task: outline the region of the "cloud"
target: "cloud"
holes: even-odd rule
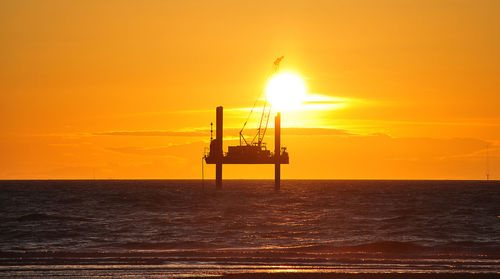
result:
[[[180,144],[172,144],[167,146],[151,147],[138,147],[134,146],[114,147],[108,147],[107,149],[112,151],[117,152],[128,154],[140,155],[149,156],[165,156],[178,159],[186,158],[186,155],[189,155],[189,151],[196,150],[196,152],[202,149],[205,143],[201,142],[186,143]]]
[[[341,101],[331,100],[313,100],[309,101],[305,101],[302,103],[307,104],[321,104],[330,105],[343,104],[345,103]]]
[[[354,135],[346,130],[330,128],[302,128],[290,127],[288,128],[283,128],[282,132],[284,135],[301,136],[325,136],[346,135]],[[274,129],[271,129],[272,133],[274,133]]]
[[[333,137],[317,136],[305,138],[297,137],[287,137],[284,143],[290,152],[290,162],[294,162],[289,167],[288,178],[360,178],[383,179],[480,179],[484,178],[486,162],[486,152],[487,141],[474,138],[440,138],[416,137],[410,138],[392,137],[385,134],[373,134],[371,135],[360,135],[338,136]],[[497,147],[489,149],[491,170],[497,169],[498,152]]]
[[[207,136],[207,130],[202,130],[180,131],[170,131],[116,131],[103,132],[93,133],[93,135],[102,136],[173,136],[186,137],[190,137]]]
[[[156,136],[160,137],[164,136],[175,137],[206,137],[210,134],[210,130],[196,129],[188,131],[168,131],[170,130],[162,131],[113,131],[92,133],[96,136],[147,136],[145,137]],[[307,136],[317,136],[348,135],[354,135],[346,130],[331,128],[307,128],[289,127],[285,127],[281,129],[284,135]],[[223,130],[225,135],[238,135],[240,130],[239,128],[228,128]],[[274,134],[274,128],[269,128],[267,132],[270,134]],[[245,129],[246,133],[256,129]]]
[[[359,102],[362,100],[358,100],[350,98],[332,96],[319,94],[313,94],[309,93],[301,106],[301,110],[334,110],[348,106],[355,102]]]

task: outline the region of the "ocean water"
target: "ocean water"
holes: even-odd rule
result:
[[[500,272],[500,181],[454,181],[284,180],[280,192],[273,191],[273,180],[225,180],[223,190],[217,191],[212,182],[206,182],[203,188],[199,180],[98,180],[94,181],[0,181],[0,277],[43,275],[47,277],[63,275],[87,276],[109,274],[124,277],[140,274],[156,277],[203,275],[259,271],[372,272]]]

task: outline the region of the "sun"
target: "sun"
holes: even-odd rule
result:
[[[281,73],[273,76],[269,81],[266,87],[266,95],[268,102],[270,102],[273,108],[279,111],[286,110],[291,110],[296,109],[299,107],[306,97],[306,89],[305,85],[300,77],[292,73]]]

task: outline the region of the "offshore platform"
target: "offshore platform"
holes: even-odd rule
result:
[[[213,131],[211,128],[211,139],[209,152],[204,157],[206,164],[216,164],[216,189],[222,188],[222,164],[275,164],[275,190],[280,190],[280,185],[281,171],[280,164],[289,164],[289,156],[286,147],[281,147],[281,115],[278,111],[275,117],[275,124],[274,128],[275,132],[275,148],[274,153],[267,149],[266,144],[263,140],[266,133],[271,111],[271,105],[266,100],[262,109],[259,125],[257,131],[252,140],[247,140],[243,134],[245,128],[250,117],[248,117],[239,133],[239,145],[233,146],[228,146],[228,151],[224,153],[223,146],[223,106],[216,107],[216,136],[214,140],[213,135]],[[273,63],[273,74],[277,72],[281,61],[284,57],[280,57]],[[250,113],[251,115],[255,108],[255,103]]]

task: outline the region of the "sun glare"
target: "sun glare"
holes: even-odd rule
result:
[[[266,93],[267,99],[275,109],[280,110],[290,110],[297,109],[301,104],[304,100],[306,96],[306,89],[304,84],[300,77],[294,74],[290,73],[283,73],[275,75],[271,78],[267,85],[266,89]]]

